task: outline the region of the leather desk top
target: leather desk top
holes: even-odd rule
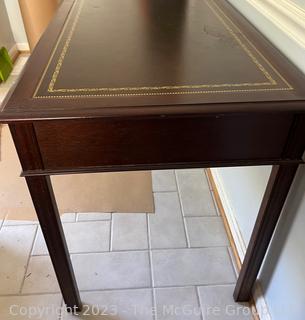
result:
[[[305,111],[305,102],[304,76],[284,57],[232,7],[223,0],[65,0],[31,57],[26,69],[10,99],[2,107],[0,118],[9,121],[36,119],[93,117],[149,114],[235,112],[270,111]]]

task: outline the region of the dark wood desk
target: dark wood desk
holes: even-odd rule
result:
[[[54,174],[130,170],[253,165],[274,165],[234,294],[236,301],[248,300],[284,203],[305,148],[305,77],[231,6],[223,0],[65,0],[31,57],[19,82],[1,109],[0,116],[1,122],[9,124],[23,169],[64,298],[67,305],[82,307],[49,177]]]

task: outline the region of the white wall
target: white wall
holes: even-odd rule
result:
[[[305,0],[294,0],[293,2],[300,6],[304,7],[305,9]]]
[[[24,27],[23,21],[19,5],[18,0],[0,0],[0,1],[4,1],[8,15],[11,27],[11,28],[18,50],[23,51],[28,51],[30,50],[29,46],[28,41]],[[59,5],[60,4],[62,0],[57,0]]]
[[[3,46],[7,48],[9,50],[11,50],[15,43],[14,42],[14,38],[9,25],[8,15],[6,10],[5,5],[3,0],[0,0],[0,48]]]
[[[305,282],[304,277],[305,263],[305,168],[304,165],[298,172],[293,187],[282,215],[263,267],[259,276],[259,281],[272,319],[277,320],[303,320],[305,316]],[[270,171],[270,167],[253,167],[251,168],[232,168],[212,169],[213,174],[219,185],[221,197],[224,202],[225,208],[230,216],[231,226],[234,232],[240,235],[244,244],[248,244],[250,236]],[[286,31],[282,30],[252,6],[250,2],[264,4],[275,1],[279,5],[283,0],[262,1],[258,0],[228,0],[238,9],[292,61],[305,73],[305,49],[300,42],[290,37]],[[294,3],[305,6],[305,0],[295,0]],[[243,257],[243,244],[239,244],[239,251]],[[240,241],[237,235],[235,240]],[[281,21],[284,26],[286,21]],[[303,35],[305,41],[305,31]]]
[[[19,6],[18,0],[4,0],[8,14],[10,22],[12,32],[16,43],[19,50],[24,51],[30,50],[29,49],[28,42],[24,27],[22,18]]]
[[[244,249],[248,244],[256,218],[258,211],[269,176],[271,169],[268,165],[264,167],[241,167],[229,168],[213,169],[212,171],[218,174],[217,180],[220,180],[230,206],[229,210],[233,212],[240,231],[242,235],[242,243]],[[243,252],[240,252],[242,257]]]

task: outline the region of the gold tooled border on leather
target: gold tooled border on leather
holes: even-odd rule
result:
[[[80,17],[85,0],[81,0],[71,28],[58,60],[50,82],[48,86],[48,93],[57,93],[59,94],[42,96],[37,95],[53,57],[56,51],[68,24],[70,20],[75,7],[71,11],[51,56],[50,60],[36,89],[33,98],[65,98],[98,97],[133,96],[175,95],[186,94],[230,93],[256,92],[281,91],[293,90],[293,87],[287,81],[272,65],[233,22],[220,8],[213,0],[213,6],[210,0],[205,0],[208,6],[214,14],[226,28],[233,38],[246,53],[252,61],[264,75],[268,81],[259,83],[213,84],[186,85],[158,86],[129,87],[107,88],[75,88],[67,89],[63,88],[55,89],[55,85],[63,64]],[[229,22],[243,37],[287,86],[282,88],[275,87],[277,83],[259,61],[253,53],[242,41],[227,22]],[[180,91],[157,92],[151,92],[154,90],[178,90]],[[205,90],[187,91],[197,89],[218,89],[216,90]],[[271,86],[268,88],[256,88],[260,86]],[[141,91],[139,92],[129,92],[131,91]],[[78,2],[76,0],[74,7]],[[64,93],[73,93],[67,95]],[[227,90],[224,88],[232,88]],[[119,91],[121,93],[115,93]]]

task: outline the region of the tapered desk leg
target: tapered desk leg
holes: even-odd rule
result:
[[[50,255],[64,300],[68,308],[73,311],[80,310],[82,306],[68,250],[54,195],[50,179],[48,176],[30,176],[26,178],[28,186],[41,227]]]
[[[234,297],[235,301],[242,302],[249,301],[253,287],[262,263],[270,242],[284,204],[295,175],[298,165],[279,165],[273,167],[265,193],[263,199],[249,244],[234,292]]]

